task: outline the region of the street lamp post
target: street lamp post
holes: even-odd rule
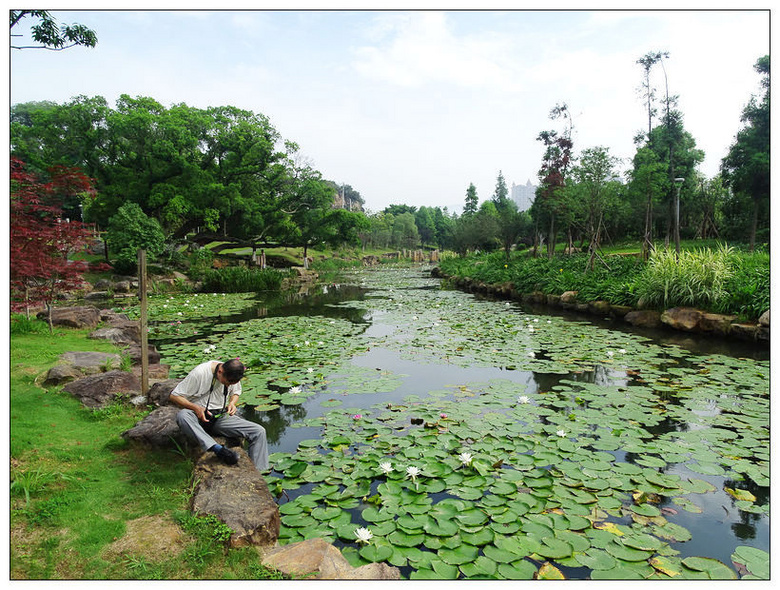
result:
[[[679,177],[674,179],[674,182],[676,186],[675,207],[675,214],[674,235],[676,256],[679,257],[680,251],[680,191],[685,179]]]

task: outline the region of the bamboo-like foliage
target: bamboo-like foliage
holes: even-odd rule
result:
[[[646,268],[636,282],[636,291],[641,307],[659,307],[690,306],[707,308],[717,305],[728,296],[725,285],[733,275],[733,248],[721,245],[716,251],[708,248],[680,252],[678,256],[673,249],[658,249],[653,252]]]

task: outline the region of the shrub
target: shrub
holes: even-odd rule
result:
[[[680,252],[679,256],[671,249],[655,250],[651,255],[648,265],[636,282],[636,291],[640,306],[668,308],[676,306],[690,306],[709,309],[722,305],[728,295],[725,286],[734,274],[733,263],[734,256],[731,248],[721,246],[717,251],[707,248]]]
[[[48,324],[44,321],[34,318],[29,318],[23,314],[15,314],[17,313],[11,315],[10,330],[10,334],[14,335],[33,334],[44,334],[49,332]]]
[[[273,269],[258,269],[239,266],[232,266],[223,268],[207,270],[203,276],[203,291],[212,292],[237,293],[279,290],[286,273]]]
[[[770,307],[770,258],[768,253],[764,252],[749,253],[743,252],[735,252],[732,259],[734,271],[733,275],[723,287],[729,295],[717,306],[715,310],[722,313],[736,314],[746,319],[756,320]]]

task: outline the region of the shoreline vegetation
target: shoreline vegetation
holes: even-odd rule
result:
[[[711,333],[743,339],[768,340],[770,293],[770,273],[769,254],[764,252],[745,252],[720,244],[714,249],[709,247],[682,250],[678,261],[673,250],[655,250],[646,263],[632,254],[613,253],[605,256],[591,271],[585,271],[589,255],[580,253],[533,258],[528,251],[514,253],[509,259],[502,253],[474,254],[461,258],[445,257],[433,272],[458,288],[526,302],[627,319],[630,323],[643,322],[646,327],[657,327],[662,324],[687,331]],[[671,315],[687,314],[685,321],[677,321]]]

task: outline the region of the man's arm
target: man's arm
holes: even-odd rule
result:
[[[204,407],[193,403],[181,396],[170,393],[169,400],[179,406],[185,409],[189,409],[193,411],[201,422],[206,422],[205,411]]]

